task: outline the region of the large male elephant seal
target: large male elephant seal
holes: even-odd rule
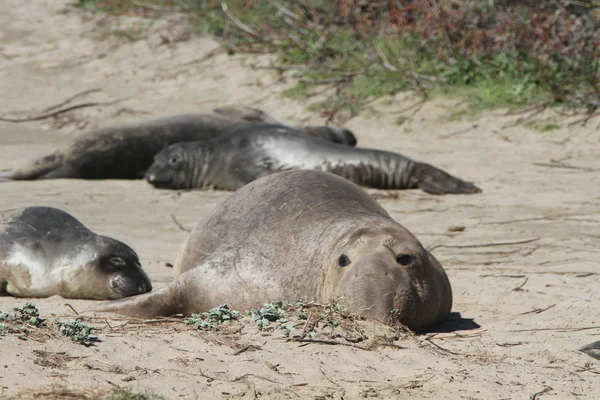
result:
[[[87,311],[115,312],[131,316],[150,317],[203,312],[224,303],[236,309],[256,308],[269,300],[339,302],[350,309],[365,316],[389,323],[395,316],[412,330],[421,330],[446,317],[451,309],[452,297],[450,283],[441,265],[406,228],[394,221],[370,195],[350,181],[326,172],[298,170],[278,173],[256,180],[235,192],[200,222],[188,236],[175,262],[175,272],[180,275],[171,283],[153,292],[95,306]]]
[[[18,209],[0,211],[0,294],[22,297],[46,297],[57,295],[67,298],[92,299],[116,299],[148,292],[152,289],[150,280],[141,267],[138,256],[129,246],[112,238],[95,234],[70,214],[55,208],[47,207],[29,207]]]
[[[10,174],[0,176],[0,180],[28,180],[58,178],[102,179],[141,179],[152,162],[155,154],[168,145],[182,141],[203,140],[213,138],[236,127],[260,122],[279,123],[279,121],[262,110],[240,106],[231,106],[218,109],[216,113],[192,113],[154,119],[143,122],[133,123],[94,130],[76,137],[72,144],[19,169]],[[332,126],[308,126],[296,129],[305,133],[346,145],[356,145],[356,139],[352,132]]]
[[[428,164],[414,161],[400,154],[380,150],[343,146],[303,134],[283,126],[264,124],[255,124],[237,128],[226,134],[208,141],[182,142],[167,147],[157,154],[146,175],[146,180],[156,187],[174,189],[213,187],[217,189],[235,190],[262,176],[285,170],[302,169],[322,170],[344,177],[361,186],[384,189],[402,189],[419,188],[432,194],[461,193],[477,193],[482,191],[472,183],[464,181]]]

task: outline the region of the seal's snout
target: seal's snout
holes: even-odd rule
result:
[[[152,285],[148,277],[144,271],[140,269],[140,270],[133,273],[124,274],[120,275],[113,280],[111,285],[120,297],[125,297],[137,295],[149,292],[152,290]]]
[[[152,290],[152,286],[150,281],[148,279],[147,281],[141,282],[137,287],[137,294],[141,294],[149,292]]]

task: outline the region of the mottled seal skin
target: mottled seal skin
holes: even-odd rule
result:
[[[87,311],[114,312],[130,316],[149,317],[203,312],[224,303],[238,310],[255,308],[270,300],[331,302],[336,300],[356,313],[388,323],[397,319],[413,330],[425,329],[449,315],[452,303],[451,285],[441,265],[407,229],[392,219],[372,197],[358,186],[341,177],[321,171],[298,170],[278,173],[256,180],[235,192],[203,219],[188,236],[175,262],[176,280],[153,292],[95,306]]]
[[[178,143],[167,147],[157,154],[146,175],[147,181],[157,188],[184,189],[212,187],[218,189],[235,190],[256,179],[269,174],[286,170],[301,169],[323,170],[341,176],[361,186],[384,189],[404,189],[419,188],[431,194],[465,194],[482,192],[479,188],[470,182],[466,182],[428,164],[415,161],[396,153],[374,149],[354,148],[324,141],[281,126],[265,124],[257,124],[239,128],[212,140]]]
[[[150,280],[141,267],[138,256],[133,249],[121,242],[109,237],[97,235],[68,213],[52,207],[29,207],[18,209],[0,211],[0,294],[18,297],[46,297],[57,295],[67,298],[90,299],[116,299],[148,292],[152,289]]]
[[[216,137],[236,127],[262,122],[277,123],[278,120],[261,110],[248,107],[234,106],[220,109],[218,113],[192,113],[160,118],[90,131],[77,137],[72,144],[8,174],[0,175],[0,181],[13,180],[27,180],[61,178],[96,179],[141,179],[152,162],[155,154],[168,145],[183,141],[204,140]],[[304,132],[343,144],[357,143],[351,132],[334,127],[317,127],[297,128]]]

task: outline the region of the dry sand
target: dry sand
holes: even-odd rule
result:
[[[416,190],[398,192],[397,198],[379,199],[392,216],[416,234],[444,265],[453,285],[455,321],[441,326],[438,333],[400,338],[395,344],[368,351],[349,346],[302,345],[255,333],[246,320],[242,333],[199,335],[183,323],[148,324],[93,320],[102,342],[88,348],[52,334],[26,341],[9,336],[0,339],[0,397],[17,395],[26,389],[62,386],[74,390],[100,391],[119,387],[176,398],[262,397],[267,398],[356,398],[361,397],[451,399],[600,398],[600,363],[576,349],[600,338],[599,256],[600,252],[600,176],[598,161],[600,134],[597,118],[584,126],[567,127],[567,121],[547,112],[537,117],[540,122],[556,117],[562,128],[544,133],[520,125],[508,127],[518,116],[504,117],[498,112],[456,119],[448,118],[462,105],[454,100],[428,102],[418,110],[398,113],[415,99],[398,94],[398,105],[381,100],[374,111],[346,121],[345,126],[355,132],[362,147],[382,147],[431,163],[482,187],[484,194],[463,196],[432,196]],[[139,119],[191,111],[205,111],[224,104],[250,103],[295,123],[322,123],[324,118],[307,110],[305,103],[280,96],[291,83],[256,65],[268,65],[269,56],[220,55],[194,63],[219,45],[206,37],[164,45],[160,35],[175,37],[185,22],[178,14],[156,23],[130,17],[118,19],[74,11],[65,0],[29,2],[4,0],[0,18],[0,114],[41,110],[86,89],[102,89],[79,101],[122,101],[112,105],[80,109],[53,119],[20,124],[0,122],[0,171],[8,170],[55,149],[85,129]],[[164,265],[172,261],[186,234],[172,221],[171,214],[189,228],[230,193],[215,191],[174,192],[155,190],[142,181],[50,181],[0,183],[0,209],[33,205],[57,206],[71,213],[95,231],[121,239],[136,249],[156,288],[172,279],[172,270]],[[91,302],[54,298],[34,300],[44,317],[74,318],[66,303],[81,311]],[[25,299],[0,298],[0,311],[24,304]],[[558,168],[534,163],[549,163],[551,158],[579,168]],[[365,330],[367,337],[384,328],[374,324]],[[450,226],[465,226],[463,232],[449,232]],[[528,243],[484,246],[537,239]],[[396,121],[403,116],[408,119],[399,126]]]

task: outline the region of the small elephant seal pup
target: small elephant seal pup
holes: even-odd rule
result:
[[[261,122],[277,123],[278,120],[261,110],[248,107],[233,106],[220,109],[218,113],[203,113],[183,114],[94,130],[80,135],[68,146],[8,174],[0,175],[0,181],[13,180],[27,180],[61,178],[96,179],[141,179],[152,162],[154,155],[168,145],[182,141],[205,140],[216,137],[236,127]],[[356,143],[356,139],[351,132],[335,127],[321,126],[296,128],[303,132],[343,144],[352,145]]]
[[[0,294],[18,297],[46,297],[57,295],[67,298],[88,299],[116,299],[148,292],[152,289],[150,280],[141,267],[138,256],[128,245],[109,237],[97,235],[68,213],[52,207],[28,207],[19,209],[0,211]]]
[[[112,312],[146,318],[203,312],[224,303],[238,310],[256,308],[271,300],[331,302],[337,301],[356,313],[388,323],[398,320],[413,330],[422,330],[446,317],[451,310],[452,300],[451,286],[445,272],[439,263],[408,230],[398,223],[366,192],[348,180],[326,172],[307,170],[297,170],[273,174],[254,181],[235,192],[203,219],[188,236],[175,262],[176,279],[169,284],[149,293],[94,306],[86,311]]]
[[[418,162],[397,153],[373,149],[355,148],[324,141],[317,138],[301,134],[290,128],[267,124],[255,124],[237,128],[226,134],[208,141],[182,142],[167,147],[157,154],[146,175],[147,181],[156,187],[170,189],[186,189],[212,187],[218,189],[235,190],[254,180],[266,175],[281,171],[298,169],[327,171],[345,178],[361,186],[383,189],[403,189],[420,188],[426,192],[434,194],[465,194],[482,192],[478,187],[453,176],[429,164]]]

